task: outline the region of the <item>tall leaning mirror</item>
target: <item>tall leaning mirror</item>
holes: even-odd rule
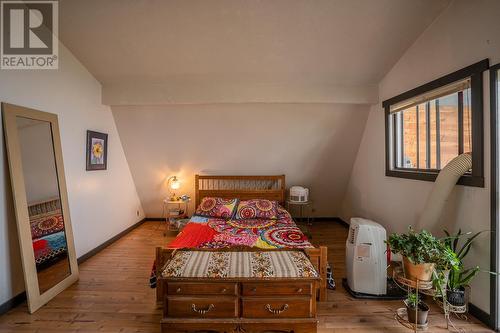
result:
[[[29,310],[32,314],[59,293],[78,280],[78,269],[69,212],[60,137],[57,115],[10,104],[2,103],[5,137],[18,230]]]

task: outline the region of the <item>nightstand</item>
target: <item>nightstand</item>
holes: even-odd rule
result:
[[[168,234],[174,236],[179,232],[179,227],[178,223],[180,220],[188,218],[188,208],[190,200],[185,201],[181,200],[175,200],[163,199],[163,209],[162,218],[165,218],[166,225],[164,233],[164,237]]]
[[[308,209],[312,214],[312,201],[299,202],[288,200],[286,200],[286,209],[292,214],[290,210],[291,206],[296,206],[299,210],[299,216],[298,216],[302,221],[304,218],[303,214],[304,212],[304,208]],[[306,217],[307,221],[307,224],[311,225],[311,219],[310,214]]]

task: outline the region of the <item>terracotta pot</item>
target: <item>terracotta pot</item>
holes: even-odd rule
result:
[[[428,305],[423,302],[420,302],[419,305],[418,313],[416,313],[416,309],[407,305],[405,306],[407,307],[408,321],[411,323],[415,323],[415,322],[419,325],[423,325],[427,323],[427,320],[429,309]]]
[[[417,280],[422,281],[431,281],[433,272],[435,268],[435,264],[433,263],[414,264],[407,258],[403,256],[403,265],[405,276],[407,279],[415,281]]]

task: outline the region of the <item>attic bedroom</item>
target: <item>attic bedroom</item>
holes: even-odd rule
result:
[[[0,95],[2,124],[0,133],[0,332],[317,333],[352,332],[496,332],[499,328],[499,222],[500,0],[212,0],[0,0]]]

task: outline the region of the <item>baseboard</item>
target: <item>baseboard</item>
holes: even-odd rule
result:
[[[471,303],[469,303],[469,313],[484,324],[490,328],[494,330],[495,330],[493,318],[490,314],[487,313],[483,310]]]
[[[294,220],[298,222],[308,222],[308,221],[312,223],[317,222],[331,222],[333,221],[338,223],[347,228],[349,228],[349,224],[340,218],[338,217],[309,217],[311,218],[303,217],[294,217]]]
[[[165,221],[165,217],[146,217],[144,220],[145,222],[156,221]]]
[[[4,314],[13,308],[21,304],[25,301],[26,301],[26,291],[25,293],[24,291],[19,294],[8,300],[2,304],[0,304],[0,315]]]
[[[147,218],[144,218],[133,225],[129,227],[113,237],[103,243],[90,251],[81,256],[77,259],[77,261],[79,265],[81,264],[107,247],[128,233],[142,224],[146,221],[147,221]]]

